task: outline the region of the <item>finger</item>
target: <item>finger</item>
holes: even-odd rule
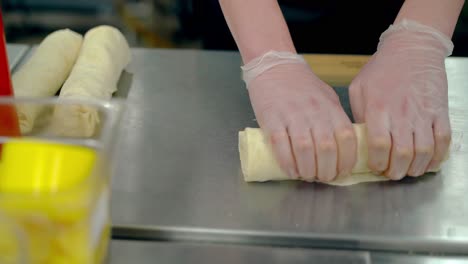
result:
[[[364,121],[364,106],[362,103],[363,99],[362,92],[361,94],[362,89],[360,86],[361,84],[358,78],[355,78],[351,83],[349,87],[349,98],[353,117],[356,123],[363,123]]]
[[[313,181],[316,176],[315,148],[314,143],[311,132],[309,128],[305,128],[299,129],[292,128],[289,129],[293,151],[299,176],[303,179],[307,181]]]
[[[424,174],[429,164],[432,159],[434,152],[434,140],[432,127],[429,125],[422,125],[416,125],[414,129],[413,139],[414,143],[414,157],[412,162],[408,171],[408,175],[415,177],[420,176]]]
[[[269,134],[270,143],[272,147],[275,157],[281,169],[286,173],[293,179],[297,179],[298,175],[293,154],[291,147],[289,136],[285,127],[284,129],[278,130]]]
[[[414,155],[413,134],[411,128],[399,128],[392,130],[391,134],[392,140],[392,144],[390,156],[390,160],[389,167],[385,174],[389,178],[395,180],[399,180],[406,176]]]
[[[427,171],[431,171],[433,172],[438,170],[445,158],[448,152],[451,140],[451,131],[450,122],[448,117],[444,118],[438,118],[434,121],[433,128],[434,144],[435,142],[434,150],[434,154],[430,163],[429,164]]]
[[[339,124],[335,124],[335,132],[334,134],[337,145],[337,161],[338,167],[337,171],[338,175],[350,175],[355,164],[357,159],[356,155],[357,151],[357,140],[355,132],[353,127],[350,121],[346,118],[347,119],[343,119]]]
[[[319,126],[313,129],[313,136],[315,144],[317,169],[317,176],[318,180],[325,182],[332,181],[336,177],[337,173],[337,148],[334,136],[333,129],[325,129]]]
[[[387,116],[379,113],[380,112],[368,112],[366,117],[367,129],[368,155],[368,166],[371,171],[376,174],[379,174],[388,169],[389,165],[390,156],[390,152],[392,143],[391,136],[389,130],[389,122]]]

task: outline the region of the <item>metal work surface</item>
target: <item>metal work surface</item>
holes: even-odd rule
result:
[[[256,125],[245,87],[240,78],[240,58],[237,53],[221,52],[146,50],[134,50],[134,56],[130,70],[133,82],[128,95],[128,110],[123,118],[116,171],[113,182],[112,212],[116,235],[131,237],[135,229],[135,236],[143,234],[151,239],[167,239],[207,237],[207,240],[231,240],[242,243],[276,244],[280,245],[297,244],[308,246],[382,250],[468,253],[468,149],[467,140],[468,126],[467,105],[468,59],[450,58],[448,62],[451,119],[456,147],[440,173],[403,181],[362,184],[348,187],[337,187],[299,182],[244,183],[241,175],[238,148],[238,131],[246,127]],[[348,104],[345,93],[341,92],[344,105]],[[183,227],[183,231],[170,227]]]
[[[14,69],[28,50],[29,48],[29,46],[21,44],[8,44],[7,46],[8,62],[9,60],[10,69]]]
[[[429,256],[417,255],[400,255],[377,252],[355,251],[328,250],[308,249],[265,247],[241,246],[231,246],[212,244],[173,243],[151,242],[131,241],[113,240],[110,247],[110,255],[109,264],[148,263],[173,264],[210,263],[243,264],[272,263],[270,264],[283,263],[298,264],[305,263],[350,264],[391,264],[396,263],[429,264],[435,263],[442,264],[468,264],[468,258],[458,257]]]
[[[148,263],[171,264],[194,263],[207,263],[246,264],[269,263],[273,264],[280,263],[303,264],[301,263],[356,264],[370,264],[370,254],[363,252],[324,250],[313,250],[278,248],[258,247],[244,246],[230,246],[211,244],[170,243],[127,241],[113,240],[110,247],[110,259],[109,264]]]

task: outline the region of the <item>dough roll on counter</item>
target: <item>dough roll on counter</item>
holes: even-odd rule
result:
[[[40,44],[29,59],[12,75],[12,80],[15,97],[30,97],[34,98],[54,96],[59,90],[69,75],[80,51],[83,39],[81,35],[68,29],[62,29],[49,34]],[[35,105],[19,105],[17,109],[22,134],[29,133],[34,126],[35,120],[42,110],[42,108]]]
[[[129,46],[125,38],[119,30],[113,27],[104,25],[96,27],[88,31],[85,35],[82,47],[77,60],[68,78],[62,88],[59,95],[59,99],[93,100],[94,99],[107,100],[111,98],[113,94],[117,89],[117,84],[122,71],[127,66],[131,59],[131,54]],[[55,133],[62,136],[79,137],[89,137],[93,135],[99,122],[99,114],[96,109],[77,104],[75,105],[62,105],[55,108],[53,116],[53,125]]]
[[[239,151],[241,164],[244,180],[247,182],[261,182],[270,181],[291,180],[287,174],[283,172],[277,163],[267,138],[259,128],[247,128],[239,133]],[[368,160],[367,130],[365,124],[353,124],[354,129],[357,137],[357,161],[350,175],[337,178],[331,182],[327,182],[326,184],[342,186],[366,182],[385,181],[389,179],[382,175],[373,175],[367,165]],[[436,171],[440,170],[439,167]]]

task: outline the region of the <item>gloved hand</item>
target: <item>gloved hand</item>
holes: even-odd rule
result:
[[[353,81],[350,87],[350,100],[353,113],[357,123],[366,122],[368,129],[369,155],[369,168],[377,173],[383,172],[388,177],[395,180],[402,179],[405,175],[419,176],[439,166],[449,148],[451,137],[451,129],[449,120],[448,105],[447,79],[444,61],[446,56],[450,55],[453,49],[453,45],[449,38],[434,29],[413,21],[402,20],[402,22],[392,26],[381,35],[377,51]]]
[[[307,181],[331,181],[340,173],[350,173],[356,161],[356,137],[351,123],[341,106],[338,97],[331,87],[320,80],[313,72],[301,56],[292,53],[271,51],[262,56],[253,60],[243,67],[243,78],[246,83],[253,108],[258,122],[264,133],[268,135],[276,158],[282,170],[292,178],[301,178]]]

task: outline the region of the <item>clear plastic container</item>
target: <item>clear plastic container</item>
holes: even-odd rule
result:
[[[23,234],[24,255],[28,256],[27,263],[35,264],[64,263],[74,264],[103,263],[106,259],[111,230],[109,206],[110,197],[109,178],[116,127],[119,122],[123,105],[121,101],[115,100],[110,101],[68,100],[55,98],[43,99],[24,99],[0,98],[0,109],[9,109],[0,113],[0,123],[12,125],[11,119],[18,117],[19,135],[11,128],[0,129],[0,209]],[[0,239],[0,254],[4,254],[1,247]]]

